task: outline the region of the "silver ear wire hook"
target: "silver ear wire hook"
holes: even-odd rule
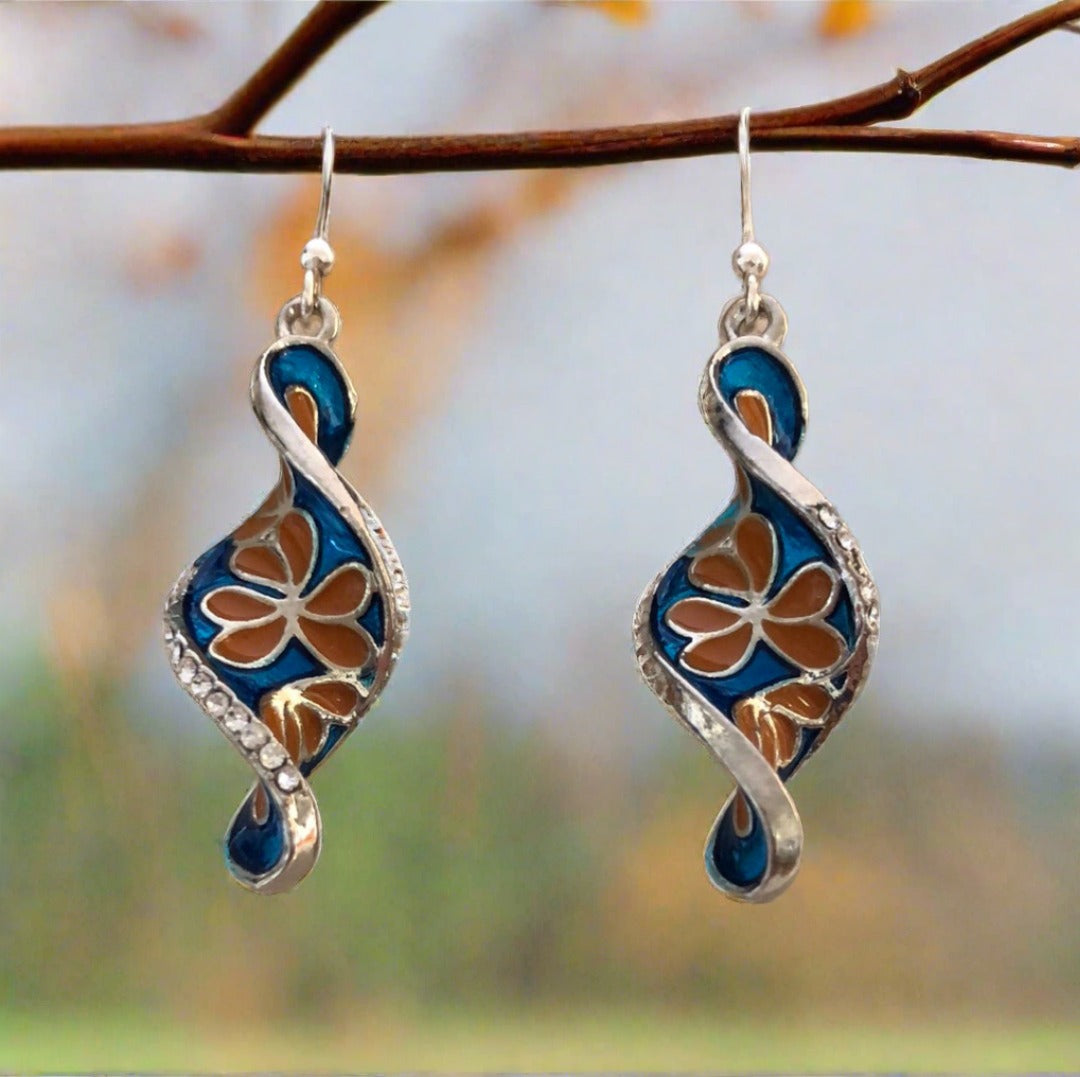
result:
[[[334,136],[331,128],[327,125],[323,130],[323,149],[321,175],[321,194],[314,235],[305,246],[300,260],[305,272],[303,289],[301,295],[301,318],[309,319],[319,305],[323,278],[331,273],[334,263],[334,252],[328,240],[331,195],[335,154]]]
[[[760,282],[767,272],[769,261],[767,253],[755,240],[752,213],[751,190],[750,135],[750,107],[745,107],[740,114],[738,129],[738,154],[739,158],[742,231],[742,242],[732,255],[732,264],[736,274],[743,281],[743,307],[741,320],[743,327],[750,328],[757,320],[761,306]]]

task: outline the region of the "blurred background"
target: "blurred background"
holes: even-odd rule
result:
[[[178,571],[242,519],[272,484],[277,464],[248,407],[246,381],[282,302],[300,289],[299,253],[315,222],[317,179],[160,173],[2,174],[0,488],[0,1069],[33,1069],[1067,1069],[1080,1066],[1079,702],[1072,680],[1080,638],[1076,425],[1080,180],[1066,171],[1001,163],[862,155],[770,154],[754,159],[757,234],[773,257],[767,285],[789,312],[788,351],[808,385],[812,423],[799,465],[845,512],[877,576],[883,599],[882,645],[867,695],[794,785],[808,837],[800,878],[775,905],[740,908],[709,887],[700,850],[728,780],[639,684],[628,633],[635,600],[656,571],[728,501],[732,469],[698,417],[695,392],[722,303],[737,290],[728,259],[739,238],[737,169],[733,156],[578,171],[338,179],[331,236],[339,259],[326,289],[345,317],[338,348],[360,395],[360,426],[344,471],[384,518],[414,589],[413,635],[382,703],[316,781],[326,833],[320,867],[289,897],[255,898],[226,877],[219,840],[249,772],[174,683],[160,646],[159,608]],[[262,125],[270,133],[392,133],[514,129],[655,120],[810,102],[855,90],[919,65],[1025,11],[1026,3],[625,3],[395,3],[345,39]],[[0,8],[0,123],[120,122],[181,116],[217,105],[298,22],[308,4],[12,4]],[[1080,38],[1054,32],[961,84],[920,112],[919,125],[1064,134],[1080,132]]]

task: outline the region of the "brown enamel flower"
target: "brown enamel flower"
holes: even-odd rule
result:
[[[821,727],[828,718],[832,705],[832,697],[823,685],[797,682],[788,682],[756,696],[739,701],[733,711],[733,719],[736,726],[757,749],[775,771],[794,761],[800,745],[802,727]],[[745,798],[739,793],[734,806],[736,831],[743,836],[750,831],[751,817]]]
[[[841,634],[824,620],[836,604],[840,585],[834,570],[823,562],[813,562],[800,567],[773,598],[767,597],[774,583],[778,560],[777,538],[772,524],[762,515],[750,512],[740,517],[720,540],[695,555],[688,572],[690,582],[702,590],[731,600],[723,601],[698,595],[681,599],[666,612],[665,621],[672,629],[690,640],[678,659],[690,671],[710,678],[730,677],[750,660],[759,639],[798,669],[808,672],[821,672],[836,665],[848,649]]]

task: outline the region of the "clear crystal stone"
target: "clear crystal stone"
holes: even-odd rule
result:
[[[829,506],[822,506],[819,511],[819,517],[823,525],[830,530],[835,529],[839,524],[840,520],[838,514]]]
[[[251,723],[243,731],[240,736],[241,743],[245,749],[253,750],[259,748],[266,743],[268,736],[267,732],[261,724],[255,723]]]
[[[193,695],[197,698],[201,698],[207,695],[211,691],[214,686],[214,681],[212,677],[204,672],[195,677],[191,684],[191,690]]]
[[[873,587],[865,585],[860,588],[860,597],[865,604],[869,605],[875,600],[875,591]]]
[[[184,645],[178,640],[174,640],[171,645],[170,650],[170,662],[174,669],[178,667],[184,655]]]
[[[172,643],[176,636],[176,632],[171,625],[167,625],[164,629],[164,639],[167,644]]]
[[[198,665],[194,658],[189,655],[181,661],[178,671],[178,678],[182,685],[190,685],[194,679],[198,669]]]
[[[300,777],[298,772],[292,767],[287,767],[278,773],[276,780],[279,788],[288,793],[292,792],[298,788],[300,784]]]
[[[275,769],[283,764],[287,757],[284,749],[277,740],[272,740],[264,745],[260,752],[259,758],[262,765],[270,769]]]
[[[206,698],[205,708],[210,715],[215,718],[221,718],[229,708],[229,698],[225,693],[218,691],[214,691]]]
[[[839,536],[838,542],[841,548],[847,551],[851,551],[855,546],[855,540],[853,536],[850,532],[846,532]]]
[[[228,713],[224,722],[226,728],[233,732],[237,732],[243,729],[248,723],[248,717],[246,712],[242,709],[238,707],[233,707]]]

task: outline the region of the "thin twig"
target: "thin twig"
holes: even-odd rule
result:
[[[0,128],[0,168],[137,168],[245,172],[317,171],[321,165],[321,139],[259,136],[245,134],[333,42],[375,6],[322,2],[245,85],[212,113],[185,120],[134,125]],[[753,114],[752,144],[755,150],[825,150],[930,154],[1072,166],[1080,165],[1080,138],[990,131],[939,131],[876,126],[884,121],[909,117],[929,100],[1022,45],[1080,18],[1080,0],[1062,0],[1015,20],[915,71],[900,71],[888,82],[831,101]],[[590,166],[734,152],[738,116],[730,114],[710,118],[579,130],[495,134],[398,137],[339,137],[335,167],[342,173],[392,173]]]
[[[386,0],[322,0],[309,13],[276,51],[260,66],[258,70],[217,108],[199,119],[199,125],[212,132],[224,135],[243,135],[248,134],[328,50],[353,27],[380,8]]]

